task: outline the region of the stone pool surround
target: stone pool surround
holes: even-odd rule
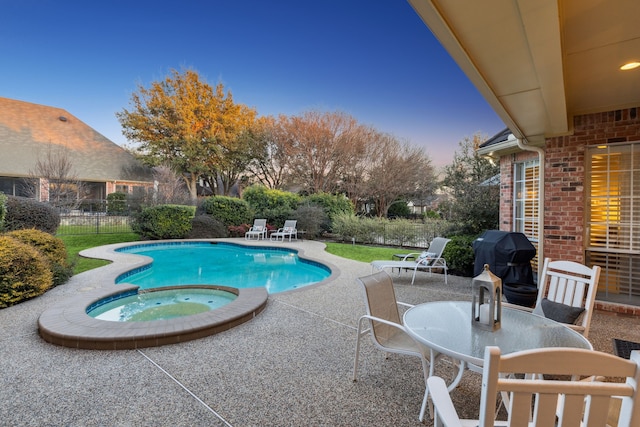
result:
[[[87,308],[98,301],[115,295],[138,289],[138,286],[127,284],[115,284],[116,277],[133,269],[144,267],[153,261],[147,256],[115,251],[123,247],[142,244],[139,241],[131,243],[108,245],[83,251],[79,255],[91,258],[105,259],[114,262],[109,265],[95,270],[95,274],[100,276],[100,285],[93,289],[86,289],[85,293],[65,301],[44,311],[38,320],[38,330],[41,337],[49,343],[74,348],[105,350],[131,349],[175,344],[208,336],[227,330],[254,318],[267,306],[268,294],[265,288],[240,289],[224,287],[215,287],[236,293],[238,297],[232,302],[215,310],[194,315],[165,320],[138,322],[115,322],[96,319],[87,314]],[[320,283],[324,283],[335,278],[335,270],[329,266],[332,271],[331,276]],[[154,241],[147,244],[176,243],[173,241]],[[185,240],[185,242],[201,242],[204,240]],[[238,245],[254,247],[254,245]],[[200,285],[205,288],[212,286]]]

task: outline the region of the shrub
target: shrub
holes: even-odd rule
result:
[[[37,249],[49,263],[49,267],[53,275],[53,286],[57,286],[66,282],[73,275],[73,265],[67,262],[67,253],[66,248],[62,240],[42,231],[34,229],[24,229],[22,230],[17,230],[7,233],[7,235],[21,242],[29,245]]]
[[[143,238],[150,239],[176,239],[185,238],[191,230],[191,221],[195,211],[195,207],[191,206],[167,205],[162,205],[145,208],[139,213],[134,216],[134,220],[132,224],[132,230]]]
[[[203,200],[201,207],[205,213],[211,216],[221,222],[226,226],[235,225],[239,225],[252,222],[253,218],[253,212],[246,201],[237,198],[224,196],[212,196]]]
[[[122,192],[116,192],[107,195],[107,213],[110,215],[116,215],[121,214],[127,211],[127,206],[126,202],[127,198],[127,194]]]
[[[392,218],[408,218],[411,214],[410,209],[406,201],[402,200],[398,200],[392,204],[388,209],[387,213],[387,217]]]
[[[388,221],[383,219],[358,217],[352,214],[337,214],[333,222],[333,232],[341,236],[343,241],[350,241],[353,239],[360,243],[371,244],[378,243],[379,237],[384,235],[385,225]]]
[[[0,308],[4,308],[18,303],[22,301],[42,294],[51,287],[53,282],[52,273],[47,262],[38,250],[9,236],[0,236]]]
[[[406,219],[395,219],[387,222],[385,228],[386,232],[385,237],[385,241],[392,244],[396,244],[400,246],[411,246],[418,240],[416,224]]]
[[[191,230],[188,235],[189,238],[216,238],[227,237],[228,233],[224,224],[208,215],[196,215],[191,221]]]
[[[7,211],[5,216],[4,227],[5,231],[10,231],[22,229],[29,229],[34,228],[54,235],[60,223],[60,217],[55,208],[47,204],[31,199],[20,197],[8,196],[7,201]]]
[[[451,241],[447,245],[443,253],[443,257],[446,261],[450,272],[455,275],[466,277],[473,277],[474,261],[475,256],[472,245],[477,236],[473,235],[459,235],[450,237]]]
[[[322,207],[313,205],[300,206],[293,214],[293,218],[297,220],[296,230],[302,230],[306,232],[306,236],[310,238],[316,237],[321,235],[329,221],[327,215]]]
[[[6,213],[6,203],[7,197],[4,193],[0,192],[0,230],[1,232],[4,228],[4,221]]]
[[[261,185],[254,185],[245,189],[242,194],[242,198],[251,208],[256,216],[260,218],[267,218],[268,222],[273,222],[273,218],[265,213],[275,209],[283,209],[292,211],[296,209],[301,199],[300,196],[293,193],[275,189],[269,189]]]
[[[305,203],[322,207],[328,219],[326,223],[322,224],[322,231],[328,232],[332,231],[332,224],[334,217],[340,214],[353,214],[355,211],[351,201],[345,196],[341,194],[337,195],[333,195],[328,193],[315,193],[304,198],[302,203]]]

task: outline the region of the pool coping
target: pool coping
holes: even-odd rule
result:
[[[98,289],[68,300],[43,312],[38,320],[38,328],[40,336],[49,343],[73,348],[103,350],[132,349],[159,346],[184,342],[209,336],[229,329],[252,319],[266,307],[268,294],[265,288],[253,288],[241,289],[208,285],[194,285],[189,287],[222,289],[237,293],[238,297],[230,303],[214,310],[198,314],[165,320],[130,322],[117,322],[96,319],[88,315],[86,309],[99,300],[138,289],[138,286],[124,284]]]

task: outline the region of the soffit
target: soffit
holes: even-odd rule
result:
[[[612,2],[596,0],[488,0],[473,2],[463,0],[408,0],[420,17],[514,134],[539,143],[547,137],[571,133],[572,117],[581,114],[607,111],[640,105],[640,69],[621,73],[619,66],[632,59],[640,60],[640,26],[635,22],[640,14],[640,3],[636,0],[619,0]]]

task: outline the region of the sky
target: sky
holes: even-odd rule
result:
[[[165,78],[173,70],[196,70],[202,79],[212,85],[222,83],[232,94],[235,102],[255,108],[259,115],[295,115],[311,110],[347,112],[359,122],[423,148],[438,168],[451,162],[459,141],[476,133],[489,137],[501,131],[505,125],[441,46],[406,0],[197,0],[165,1],[114,0],[102,1],[0,0],[0,96],[64,109],[117,144],[128,144],[115,114],[130,106],[131,95],[140,87]]]

